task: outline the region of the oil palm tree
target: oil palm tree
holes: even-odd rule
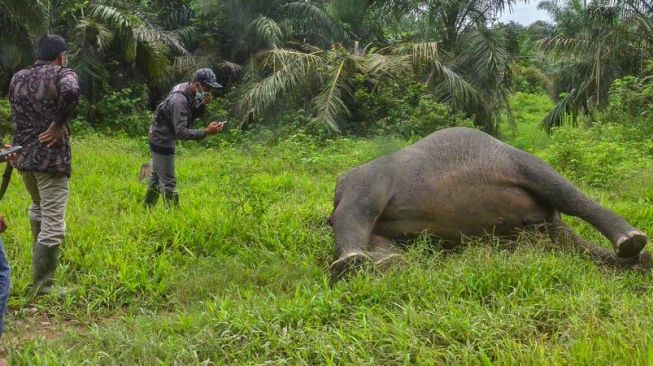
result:
[[[176,56],[183,56],[188,54],[181,41],[183,31],[171,31],[164,29],[153,14],[140,9],[126,9],[108,5],[102,1],[92,1],[80,10],[79,18],[68,36],[71,44],[71,65],[77,72],[82,80],[87,98],[94,100],[96,80],[110,80],[114,83],[119,83],[124,80],[145,82],[152,85],[166,81]]]
[[[298,98],[312,113],[313,123],[322,123],[335,133],[341,132],[347,118],[350,114],[349,97],[352,93],[353,81],[360,76],[380,83],[413,77],[416,70],[423,69],[429,70],[427,83],[453,97],[459,102],[472,104],[481,108],[483,101],[476,89],[443,63],[436,43],[404,44],[379,48],[362,48],[356,43],[351,50],[337,44],[327,51],[307,45],[300,49],[272,49],[259,55],[248,68],[241,107],[245,110],[246,119],[260,116],[290,98]]]
[[[548,130],[569,120],[575,124],[579,114],[586,114],[592,119],[592,111],[601,109],[607,104],[609,90],[614,80],[624,75],[637,73],[641,68],[650,48],[646,45],[651,41],[638,35],[637,28],[645,23],[646,18],[636,12],[626,2],[612,1],[588,1],[573,0],[568,3],[562,4],[557,1],[545,1],[540,3],[539,7],[547,10],[555,21],[557,34],[541,40],[541,49],[558,61],[557,71],[552,77],[553,82],[552,96],[558,103],[543,121],[543,126]]]
[[[6,92],[7,86],[11,73],[21,66],[25,65],[33,59],[33,52],[34,38],[45,31],[46,6],[44,2],[37,0],[0,0],[0,43],[0,80],[3,80],[2,87],[2,93]]]
[[[466,113],[488,132],[496,132],[501,112],[506,111],[511,116],[508,100],[511,71],[511,54],[507,51],[505,39],[486,26],[488,22],[500,12],[518,1],[473,1],[433,0],[429,1],[397,0],[393,1],[363,2],[367,6],[358,8],[359,19],[365,19],[364,12],[376,10],[375,14],[391,14],[393,21],[412,25],[412,39],[404,44],[380,45],[358,55],[355,45],[348,49],[340,44],[355,44],[359,35],[355,32],[332,32],[329,49],[317,48],[303,52],[301,47],[309,48],[305,43],[294,49],[273,49],[256,58],[248,68],[248,91],[242,101],[248,117],[260,115],[274,106],[284,96],[290,95],[298,88],[302,97],[312,99],[315,122],[325,123],[332,131],[339,131],[349,112],[345,97],[351,92],[351,82],[358,75],[375,72],[386,72],[390,75],[408,75],[424,82],[439,99]],[[317,19],[311,22],[328,28],[330,24],[342,25],[335,15],[340,2],[326,2],[322,7],[304,2],[293,2],[282,6],[303,18]],[[377,69],[369,67],[371,60],[382,61]],[[310,93],[317,89],[320,93]]]

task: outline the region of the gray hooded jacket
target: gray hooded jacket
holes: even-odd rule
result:
[[[182,83],[174,87],[166,99],[160,103],[154,113],[154,117],[149,132],[149,141],[151,150],[156,153],[164,155],[174,155],[176,140],[198,140],[205,137],[205,131],[202,129],[192,129],[194,119],[205,112],[205,106],[200,102],[196,101],[192,95],[187,91],[189,83]]]

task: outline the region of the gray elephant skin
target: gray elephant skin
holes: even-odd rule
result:
[[[615,213],[590,199],[569,181],[544,162],[530,154],[510,146],[478,130],[467,128],[448,128],[434,133],[401,150],[379,158],[348,171],[339,177],[335,190],[334,209],[329,221],[335,235],[335,259],[330,268],[332,280],[336,281],[352,269],[365,262],[380,264],[396,257],[398,253],[397,241],[425,232],[446,242],[458,242],[463,238],[490,234],[500,237],[513,238],[520,232],[534,228],[551,236],[556,242],[565,241],[600,263],[620,267],[651,268],[651,255],[643,250],[647,240],[646,235]],[[613,245],[614,252],[578,237],[561,219],[561,214],[579,217],[600,231]]]

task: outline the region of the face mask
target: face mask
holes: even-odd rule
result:
[[[206,94],[203,90],[203,88],[202,87],[202,91],[197,91],[195,97],[196,100],[201,102],[202,101],[204,100]],[[201,88],[201,87],[199,84],[198,86]]]
[[[65,53],[62,53],[62,65],[63,67],[67,67],[68,64],[68,60],[67,53],[63,52]]]

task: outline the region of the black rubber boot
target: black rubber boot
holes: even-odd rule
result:
[[[177,192],[164,192],[164,202],[167,208],[171,208],[175,209],[179,208],[179,196]]]
[[[45,295],[51,293],[54,282],[54,277],[57,265],[59,245],[51,247],[36,243],[33,246],[32,259],[33,288],[35,295]]]
[[[145,196],[144,202],[144,206],[150,208],[154,207],[156,204],[159,198],[160,194],[159,190],[156,188],[148,187],[148,189]]]
[[[40,233],[41,229],[41,221],[30,220],[31,229],[32,235],[32,241],[33,247],[38,241],[38,237]]]

